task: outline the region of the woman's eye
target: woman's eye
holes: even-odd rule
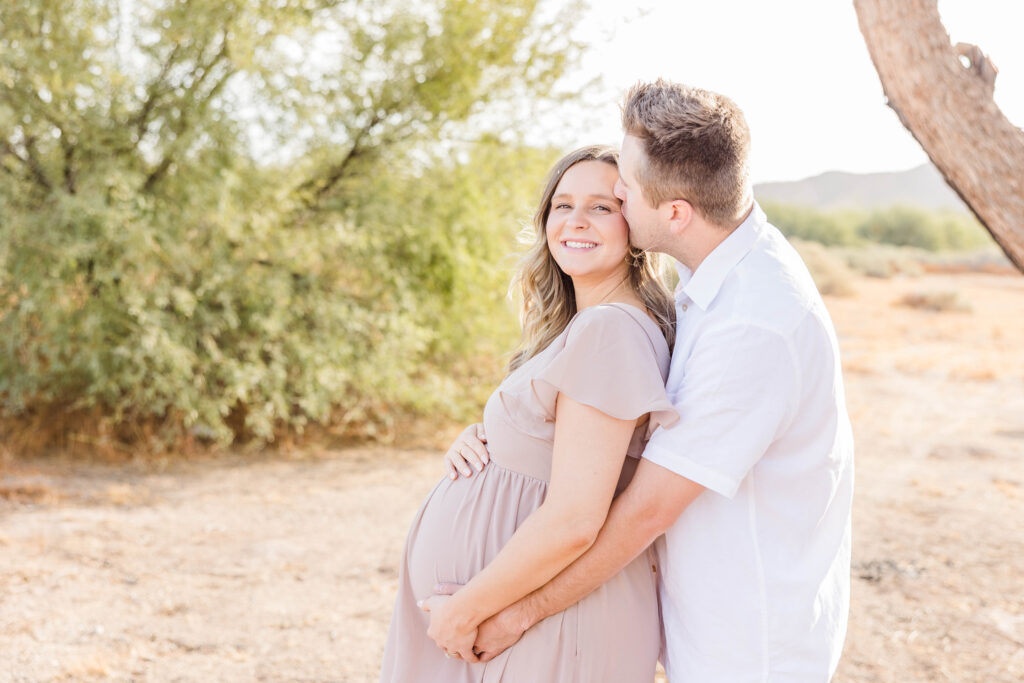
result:
[[[571,209],[571,207],[569,204],[562,202],[564,203],[559,203],[554,206],[555,209]]]
[[[606,212],[611,212],[611,208],[607,206],[603,205],[597,205],[596,207],[595,205],[595,210]]]

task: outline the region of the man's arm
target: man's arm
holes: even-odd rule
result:
[[[669,528],[690,503],[703,491],[704,487],[646,460],[642,459],[627,489],[613,502],[605,523],[591,548],[548,583],[480,624],[475,650],[483,652],[481,661],[488,661],[516,642],[524,632],[538,622],[573,605],[612,577],[642,552],[660,535]]]

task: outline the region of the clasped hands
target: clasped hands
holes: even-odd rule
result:
[[[517,606],[512,605],[475,626],[461,614],[457,602],[450,597],[463,586],[459,584],[443,583],[435,586],[435,594],[418,602],[421,609],[431,614],[428,635],[448,656],[461,659],[467,662],[486,662],[496,657],[519,640],[525,631],[523,619],[519,618]]]

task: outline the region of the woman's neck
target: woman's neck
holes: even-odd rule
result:
[[[636,305],[643,308],[642,304],[629,283],[629,276],[628,272],[624,274],[618,273],[614,276],[598,282],[584,282],[573,279],[573,285],[577,310],[581,310],[604,303],[626,303]]]

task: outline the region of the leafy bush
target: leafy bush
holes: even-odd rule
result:
[[[459,382],[483,375],[492,380],[501,364],[499,354],[515,342],[515,318],[504,296],[519,223],[530,208],[534,181],[549,161],[544,154],[483,144],[466,163],[441,162],[421,173],[366,180],[369,200],[329,219],[287,224],[288,199],[279,194],[219,196],[214,211],[185,207],[176,214],[155,212],[133,198],[111,208],[78,198],[65,198],[46,212],[20,215],[7,226],[9,256],[0,289],[9,305],[0,315],[0,333],[7,348],[0,356],[0,389],[8,412],[23,412],[41,404],[60,403],[76,409],[96,407],[114,423],[153,419],[165,422],[168,440],[194,425],[224,443],[238,436],[266,442],[281,428],[300,429],[309,422],[333,418],[358,430],[396,409],[461,414],[480,401],[480,392],[461,388]],[[524,181],[499,183],[495,174],[511,171]],[[464,359],[474,355],[481,365],[468,367]]]
[[[137,5],[137,25],[122,27],[116,6],[102,0],[0,5],[0,207],[0,418],[27,423],[49,411],[84,415],[118,439],[149,433],[154,449],[194,435],[224,444],[240,438],[260,444],[315,422],[330,422],[351,433],[368,433],[400,412],[464,415],[501,370],[501,354],[515,342],[515,320],[504,297],[515,239],[553,152],[518,145],[513,103],[553,101],[553,86],[576,50],[532,0],[404,3],[384,0],[363,11],[347,3],[194,0],[187,9],[172,0]],[[337,49],[330,64],[310,58],[327,37]],[[279,148],[260,157],[253,150],[254,137]]]

